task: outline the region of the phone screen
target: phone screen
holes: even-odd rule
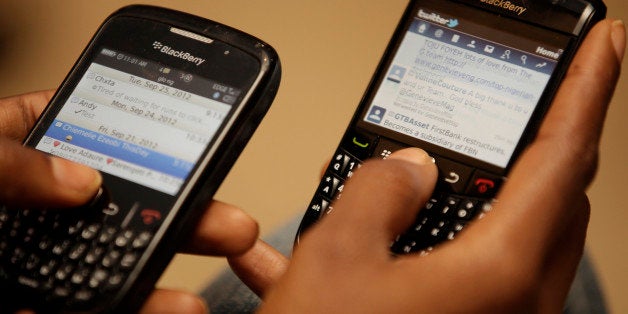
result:
[[[100,27],[40,117],[24,144],[46,153],[83,164],[102,172],[102,186],[89,203],[65,211],[49,210],[11,209],[0,204],[0,214],[6,223],[0,222],[0,278],[2,313],[28,308],[37,312],[90,313],[135,313],[152,290],[160,275],[205,211],[209,202],[267,111],[278,88],[281,72],[279,60],[274,49],[256,38],[222,24],[180,12],[151,6],[134,5],[115,11]]]
[[[106,47],[101,47],[54,120],[35,147],[39,150],[80,163],[118,177],[170,195],[176,195],[198,160],[236,103],[241,100],[243,89],[227,83],[198,75],[122,51]],[[175,51],[161,42],[155,41],[151,48],[199,64],[212,62],[185,52]],[[226,49],[225,54],[232,53]]]
[[[570,42],[568,36],[538,36],[545,31],[514,21],[497,26],[491,24],[492,17],[486,12],[465,10],[465,14],[485,14],[487,18],[475,17],[474,21],[487,21],[485,26],[464,17],[445,14],[432,8],[418,7],[414,20],[407,25],[407,29],[386,72],[370,102],[370,106],[363,114],[363,121],[438,147],[441,155],[459,154],[501,168],[507,167],[524,131],[528,124],[565,49]],[[529,39],[526,32],[546,39],[542,41]]]
[[[586,30],[606,14],[602,3],[591,4],[585,1],[532,1],[519,5],[511,3],[507,5],[471,0],[417,0],[410,2],[389,44],[363,99],[332,158],[302,220],[296,239],[306,230],[334,210],[334,201],[341,198],[346,183],[363,162],[371,158],[385,159],[396,151],[408,147],[422,148],[432,157],[438,169],[438,179],[432,194],[408,229],[396,237],[389,248],[393,254],[419,253],[427,254],[439,243],[452,239],[477,217],[491,210],[492,204],[517,157],[533,139]]]

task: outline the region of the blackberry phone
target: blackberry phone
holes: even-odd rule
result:
[[[489,210],[496,194],[517,157],[534,136],[575,53],[587,31],[607,14],[605,5],[597,0],[412,0],[409,4],[359,105],[303,217],[296,238],[297,245],[302,233],[332,210],[334,200],[340,198],[346,181],[366,158],[385,158],[395,151],[407,147],[420,147],[433,156],[439,171],[439,178],[435,191],[410,228],[393,241],[390,248],[394,254],[427,253],[437,244],[451,239],[476,217]]]
[[[113,13],[99,28],[27,138],[25,144],[43,152],[90,166],[102,172],[104,184],[92,203],[76,210],[47,210],[0,208],[0,313],[26,308],[43,312],[80,313],[128,313],[138,310],[174,254],[178,246],[190,233],[224,178],[267,111],[278,89],[281,72],[278,56],[271,46],[238,30],[195,16],[162,8],[147,6],[130,6]]]

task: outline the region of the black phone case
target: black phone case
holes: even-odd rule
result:
[[[157,21],[218,40],[240,49],[255,57],[261,65],[259,80],[238,115],[227,128],[224,136],[215,148],[216,153],[209,157],[203,156],[200,161],[204,166],[204,170],[189,188],[189,197],[185,199],[172,218],[163,222],[168,227],[160,226],[153,239],[157,241],[146,247],[134,268],[132,275],[117,291],[109,291],[106,298],[99,298],[98,302],[82,304],[69,304],[62,300],[48,303],[50,291],[35,286],[37,282],[20,282],[20,275],[5,271],[5,262],[10,263],[7,259],[2,259],[2,244],[8,238],[0,236],[0,283],[0,313],[11,313],[16,310],[25,307],[48,313],[132,313],[138,311],[181,244],[191,234],[214,194],[229,171],[268,110],[277,92],[281,76],[281,68],[278,56],[273,48],[257,38],[225,25],[188,14],[163,8],[143,5],[135,5],[123,8],[112,14],[103,24],[115,17],[131,17]],[[34,131],[44,122],[47,113],[54,110],[48,107],[37,122]],[[74,66],[66,80],[73,74],[82,61],[82,56]],[[0,213],[0,221],[8,214],[6,210]],[[58,94],[64,92],[62,85],[51,103],[53,103]],[[7,225],[0,223],[0,230]],[[29,144],[30,135],[24,143]],[[73,211],[68,214],[77,214]]]
[[[438,244],[444,241],[451,240],[469,223],[475,218],[491,210],[493,199],[497,193],[516,157],[512,157],[507,169],[501,169],[461,166],[464,162],[439,156],[430,150],[431,146],[427,151],[435,157],[439,172],[439,179],[433,195],[407,231],[396,238],[391,245],[391,251],[395,254],[418,253],[427,254]],[[380,130],[366,129],[360,126],[363,112],[395,52],[397,44],[406,31],[407,23],[414,18],[415,8],[423,1],[413,0],[408,5],[356,111],[337,148],[327,169],[304,214],[295,238],[295,246],[299,243],[301,236],[328,213],[333,212],[333,201],[341,197],[345,183],[366,158],[385,158],[394,151],[413,145],[404,142],[390,130]],[[511,5],[526,5],[529,14],[522,16],[513,12],[507,12],[493,5],[474,0],[447,0],[451,2],[480,9],[511,19],[518,20],[537,27],[547,28],[574,37],[573,47],[578,47],[590,28],[606,16],[606,7],[602,1],[561,0],[509,1]],[[517,156],[533,138],[553,97],[553,92],[557,90],[571,60],[576,52],[575,48],[564,53],[560,65],[552,76],[559,79],[551,80],[539,104],[525,130],[526,136],[522,138],[513,155]],[[452,182],[457,178],[448,176],[453,173],[467,173],[470,180],[461,187]],[[591,10],[586,20],[581,20],[582,13]]]

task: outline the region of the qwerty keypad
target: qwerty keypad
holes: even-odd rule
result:
[[[454,239],[459,232],[476,217],[480,216],[491,209],[492,193],[500,182],[501,178],[478,171],[474,176],[472,169],[440,157],[435,157],[436,162],[439,169],[439,185],[429,201],[419,213],[414,223],[407,231],[396,238],[391,245],[391,251],[396,254],[415,253],[429,253],[435,245],[443,241]],[[386,158],[395,151],[405,147],[404,145],[376,138],[366,142],[356,142],[356,139],[369,138],[368,137],[351,137],[343,143],[345,148],[339,148],[332,159],[302,220],[299,230],[299,234],[314,224],[325,215],[332,212],[334,200],[341,197],[345,182],[352,176],[354,171],[361,166],[362,162],[356,155],[360,155],[364,158],[372,157]],[[353,152],[355,148],[360,150],[357,154]],[[368,146],[368,153],[364,152]]]
[[[114,291],[120,287],[154,235],[151,230],[135,230],[97,215],[85,215],[85,211],[97,210],[93,208],[82,208],[83,213],[70,213],[66,210],[52,210],[40,211],[24,209],[14,210],[0,206],[0,286],[13,291],[18,295],[40,296],[39,303],[53,306],[57,304],[77,309],[87,306],[109,291]]]

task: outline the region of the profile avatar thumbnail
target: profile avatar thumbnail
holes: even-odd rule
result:
[[[381,123],[386,112],[386,109],[377,106],[373,106],[370,110],[370,111],[366,118],[367,120],[368,121],[376,124],[380,124]]]
[[[406,68],[397,65],[393,65],[388,74],[387,78],[388,80],[396,83],[400,83],[405,75],[407,70]]]

